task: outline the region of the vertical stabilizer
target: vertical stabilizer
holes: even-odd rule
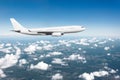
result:
[[[10,18],[10,20],[12,24],[15,31],[24,31],[28,29],[25,28],[13,18]]]

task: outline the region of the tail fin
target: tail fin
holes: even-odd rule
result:
[[[10,18],[10,20],[13,26],[15,32],[16,31],[23,31],[27,29],[25,28],[13,18]]]

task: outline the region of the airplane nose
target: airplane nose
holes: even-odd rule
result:
[[[82,26],[81,29],[83,30],[87,29],[86,28]]]
[[[82,30],[83,30],[87,29],[83,27]]]

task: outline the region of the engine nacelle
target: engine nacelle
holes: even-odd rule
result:
[[[62,36],[64,34],[59,32],[55,32],[51,34],[53,35],[51,36],[59,37],[57,36]]]

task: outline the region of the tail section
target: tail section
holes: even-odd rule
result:
[[[13,26],[15,32],[16,31],[24,31],[28,29],[25,28],[13,18],[10,18],[10,20]]]

